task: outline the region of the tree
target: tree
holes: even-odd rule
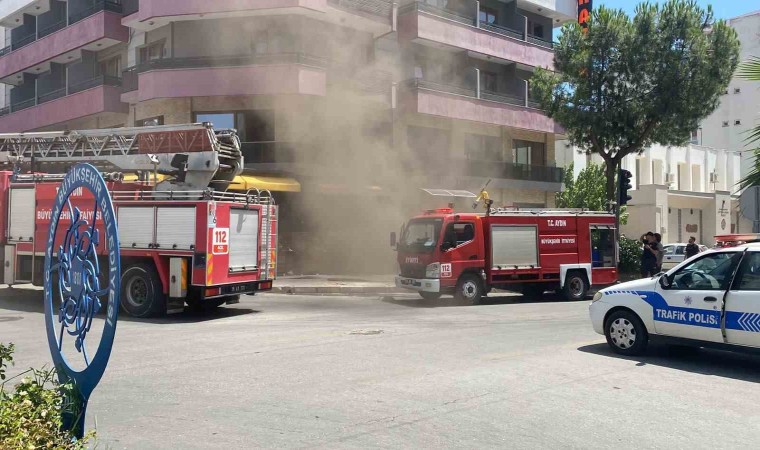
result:
[[[760,57],[752,57],[742,64],[738,72],[739,76],[748,80],[755,81],[760,81]],[[754,148],[754,156],[755,160],[753,169],[745,178],[740,181],[740,190],[747,187],[760,185],[760,146]],[[747,146],[760,145],[760,124],[751,129],[746,139]]]
[[[681,145],[689,139],[692,130],[717,107],[720,95],[726,88],[737,65],[739,44],[735,31],[722,20],[714,20],[712,8],[702,9],[693,1],[671,0],[662,5],[644,3],[637,6],[635,18],[631,19],[621,10],[609,9],[603,6],[593,12],[587,32],[574,22],[565,25],[555,50],[555,72],[539,69],[531,80],[532,92],[548,114],[564,127],[571,143],[588,153],[598,153],[605,162],[606,198],[611,201],[615,200],[615,175],[623,156],[639,153],[652,144]]]
[[[603,165],[590,163],[587,167],[581,170],[577,178],[573,179],[574,165],[570,164],[566,169],[565,188],[563,191],[556,194],[556,206],[560,208],[583,208],[595,211],[607,211],[607,203],[605,187],[605,170]],[[627,215],[624,206],[621,212],[621,223],[627,223]]]

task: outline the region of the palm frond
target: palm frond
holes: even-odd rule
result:
[[[756,81],[760,81],[760,57],[752,56],[746,61],[740,64],[737,70],[736,75],[742,78],[749,80]]]

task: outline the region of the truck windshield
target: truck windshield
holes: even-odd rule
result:
[[[404,233],[400,243],[403,250],[420,252],[427,251],[431,251],[436,247],[441,230],[443,219],[419,219],[410,221]]]

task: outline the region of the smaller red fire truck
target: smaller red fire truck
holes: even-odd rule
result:
[[[0,259],[4,266],[0,273],[0,283],[10,285],[28,283],[42,285],[44,260],[52,210],[60,183],[69,167],[79,162],[88,162],[104,172],[117,217],[121,252],[121,306],[131,316],[143,317],[181,311],[185,303],[194,308],[214,307],[238,301],[240,295],[270,290],[275,277],[277,240],[277,207],[268,191],[229,192],[228,187],[242,171],[243,159],[236,130],[214,130],[210,123],[150,127],[35,133],[0,134]],[[60,215],[58,238],[62,241],[76,207],[89,222],[96,213],[93,194],[83,189],[70,197],[71,206]],[[108,254],[106,247],[99,249],[101,258]],[[103,236],[102,221],[95,222]]]
[[[605,212],[507,209],[488,207],[487,214],[457,213],[451,208],[433,209],[411,219],[402,230],[400,239],[396,242],[395,232],[390,237],[397,250],[400,273],[396,278],[396,286],[417,291],[425,299],[435,299],[444,294],[452,294],[461,301],[476,305],[492,288],[519,291],[530,297],[536,297],[549,290],[560,290],[568,300],[583,300],[591,286],[600,286],[614,284],[618,279],[614,215]]]

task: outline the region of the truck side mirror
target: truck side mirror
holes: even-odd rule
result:
[[[391,232],[390,235],[390,246],[392,247],[396,247],[397,243],[397,237],[396,232]]]

